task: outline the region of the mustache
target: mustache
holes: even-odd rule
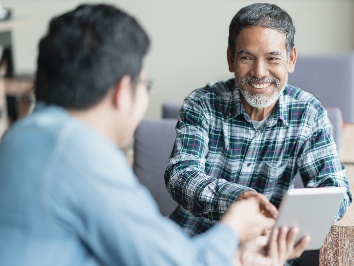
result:
[[[260,78],[260,79],[253,76],[248,76],[241,79],[241,84],[243,85],[249,82],[264,82],[275,83],[277,87],[280,83],[280,80],[276,78],[272,78],[264,77]]]

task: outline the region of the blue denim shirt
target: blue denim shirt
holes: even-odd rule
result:
[[[0,265],[76,265],[231,265],[234,252],[237,248],[238,239],[228,226],[217,225],[206,233],[194,238],[188,238],[177,225],[160,215],[157,207],[148,191],[140,185],[121,151],[112,143],[91,128],[69,115],[65,110],[58,107],[45,107],[14,125],[0,143]]]

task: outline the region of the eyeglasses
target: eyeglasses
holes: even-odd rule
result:
[[[143,83],[146,87],[149,93],[152,89],[153,84],[153,80],[149,79],[137,79],[135,82],[136,84],[141,83]]]

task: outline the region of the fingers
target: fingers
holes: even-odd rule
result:
[[[300,257],[300,256],[303,252],[308,244],[310,240],[310,237],[308,236],[303,237],[295,246],[295,242],[296,236],[300,230],[296,227],[294,227],[289,230],[285,227],[281,228],[286,235],[286,259],[292,259]]]
[[[263,195],[254,191],[250,190],[244,192],[239,195],[236,201],[239,201],[253,198],[258,202],[259,208],[261,212],[264,216],[272,218],[276,218],[278,214],[278,211],[274,205],[270,203],[268,199]]]
[[[268,249],[268,255],[272,260],[274,265],[283,265],[286,260],[293,259],[298,257],[302,254],[306,247],[309,242],[310,238],[307,236],[302,238],[299,243],[294,246],[295,240],[299,230],[298,228],[294,227],[289,230],[286,226],[284,226],[278,229],[274,229],[272,233],[267,247]]]
[[[263,226],[262,232],[266,233],[267,235],[271,229],[274,225],[275,224],[275,220],[271,218],[266,217],[262,216],[264,217],[263,220],[262,224]]]
[[[228,210],[225,214],[220,222],[229,226],[234,230],[239,237],[240,242],[242,243],[257,236],[262,231],[258,228],[262,227],[262,223],[264,218],[259,212],[259,208],[258,204],[255,199],[250,199],[248,200],[244,200],[231,205]]]
[[[263,229],[261,235],[262,236],[268,236],[271,231],[269,228],[265,228],[267,229]]]
[[[220,222],[229,225],[237,234],[241,243],[249,240],[261,235],[262,232],[273,227],[274,223],[274,220],[266,217],[260,213],[259,209],[259,205],[258,201],[254,197],[249,199],[240,201],[230,206],[229,210],[225,214]]]
[[[289,254],[288,259],[292,259],[300,257],[301,255],[304,251],[310,240],[310,237],[308,236],[304,236],[306,237],[301,238],[301,240],[297,243],[293,249],[293,251]]]
[[[236,200],[236,201],[240,201],[243,200],[257,197],[258,193],[252,190],[247,190],[249,191],[246,191],[240,194]]]
[[[271,218],[269,218],[265,216],[260,213],[259,212],[257,216],[258,222],[258,223],[254,225],[255,233],[256,233],[255,237],[260,236],[264,236],[269,235],[269,234],[275,223],[275,220]],[[256,229],[256,225],[258,229],[257,231]]]
[[[264,210],[263,214],[267,217],[269,217],[275,219],[278,215],[278,211],[274,205],[269,202],[263,205],[264,206]]]
[[[294,247],[295,243],[295,238],[297,234],[299,231],[300,230],[296,227],[294,227],[290,229],[287,233],[286,242],[287,242],[287,246],[290,248]]]
[[[284,226],[279,229],[278,242],[278,252],[279,260],[281,261],[285,261],[289,251],[292,247],[292,244],[291,246],[287,245],[293,241],[293,239],[288,240],[288,236],[289,236],[287,227]]]
[[[301,253],[302,254],[310,240],[310,238],[309,236],[303,237],[295,246],[295,241],[297,233],[298,235],[299,230],[297,227],[293,227],[288,231],[286,240],[288,249],[288,252],[287,259],[292,259],[300,257]]]
[[[273,259],[274,260],[278,258],[278,239],[279,231],[278,229],[274,229],[271,234],[269,243],[268,248],[268,253],[269,257]]]
[[[254,216],[254,220],[249,222],[248,225],[252,227],[252,230],[253,232],[248,239],[249,240],[259,236],[264,235],[264,232],[268,232],[274,225],[275,222],[274,219],[265,217],[260,213],[259,212]]]
[[[266,216],[266,217],[275,218],[278,216],[278,211],[275,206],[271,203],[269,201],[264,195],[260,194],[257,195],[257,196],[262,214]]]

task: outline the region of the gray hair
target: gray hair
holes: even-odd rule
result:
[[[276,30],[286,34],[286,48],[288,55],[293,50],[294,44],[295,27],[293,23],[292,19],[288,13],[279,7],[273,4],[263,3],[255,3],[242,8],[238,12],[233,18],[231,22],[229,27],[228,46],[233,56],[235,53],[235,41],[236,37],[240,34],[241,30],[247,27],[258,26],[275,29]]]

